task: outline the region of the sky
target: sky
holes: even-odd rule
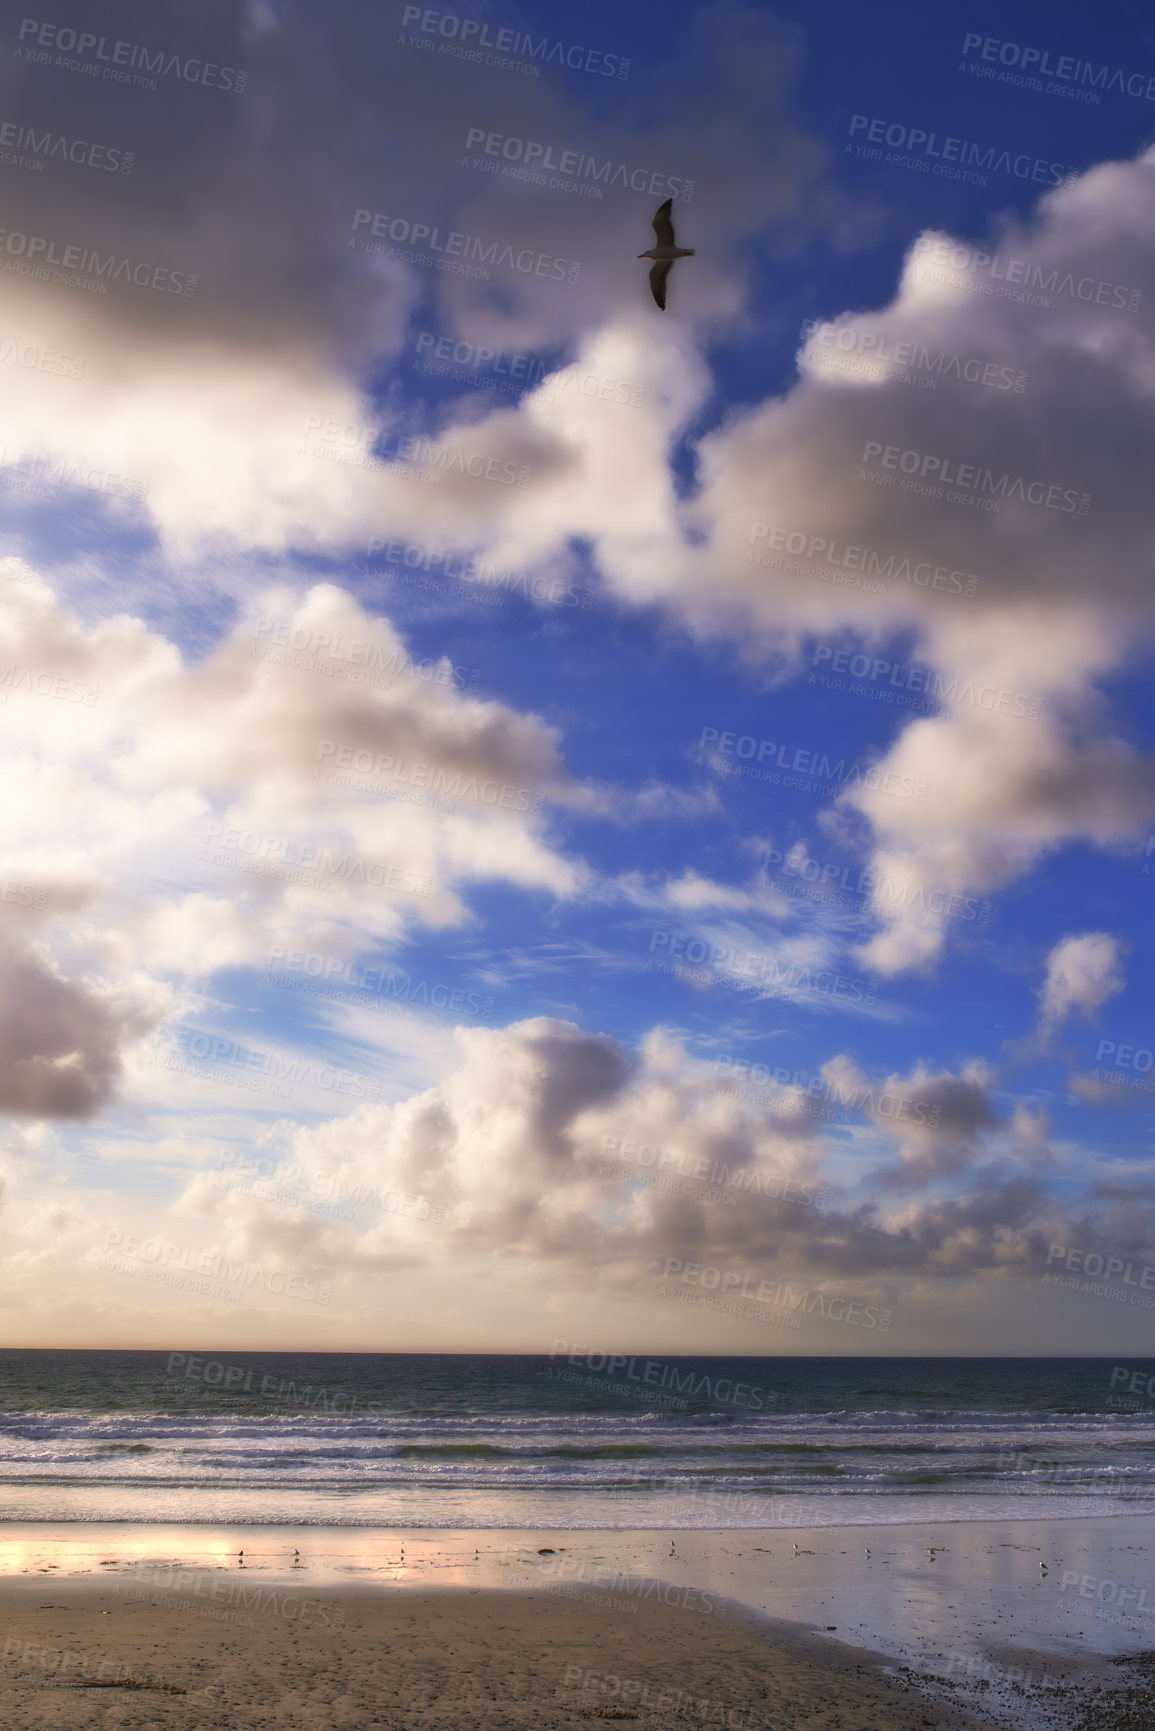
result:
[[[0,485],[6,538],[0,561],[0,1200],[8,1345],[421,1351],[1105,1355],[1148,1348],[1155,1295],[1152,966],[1155,829],[1151,479],[1155,429],[1155,23],[1139,5],[1061,6],[613,5],[178,3],[111,2],[100,18],[6,10],[0,29]],[[680,246],[664,312],[648,292],[652,216],[669,197]]]

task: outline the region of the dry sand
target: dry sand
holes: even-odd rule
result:
[[[626,1606],[598,1595],[377,1587],[326,1593],[301,1616],[301,1595],[289,1619],[283,1596],[225,1610],[186,1594],[167,1604],[127,1598],[121,1582],[57,1579],[0,1582],[3,1636],[0,1646],[0,1725],[7,1731],[54,1731],[58,1727],[203,1727],[218,1731],[391,1727],[401,1731],[589,1731],[600,1722],[627,1717],[644,1727],[733,1731],[961,1731],[981,1723],[958,1706],[933,1704],[905,1678],[883,1676],[879,1657],[735,1611],[709,1617],[652,1599]],[[168,1687],[125,1689],[123,1678]]]

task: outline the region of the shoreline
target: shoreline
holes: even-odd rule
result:
[[[254,1527],[21,1525],[0,1527],[0,1590],[18,1600],[99,1590],[116,1616],[154,1610],[240,1640],[265,1625],[300,1626],[300,1640],[336,1634],[350,1604],[402,1605],[509,1595],[546,1601],[575,1621],[608,1616],[627,1638],[658,1615],[718,1637],[736,1622],[762,1630],[765,1639],[809,1640],[831,1655],[870,1652],[891,1674],[946,1702],[973,1697],[1009,1728],[1051,1725],[1039,1703],[1064,1698],[1075,1683],[1118,1681],[1111,1666],[1155,1645],[1155,1516],[1098,1518],[831,1528],[636,1531]]]

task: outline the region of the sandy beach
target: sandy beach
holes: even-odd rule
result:
[[[421,1589],[400,1593],[346,1589],[305,1625],[268,1606],[251,1611],[251,1627],[215,1624],[192,1608],[129,1601],[109,1583],[71,1581],[3,1585],[4,1662],[0,1670],[0,1722],[13,1731],[125,1725],[146,1730],[191,1722],[220,1731],[250,1731],[253,1726],[384,1727],[579,1728],[601,1718],[734,1731],[899,1731],[930,1725],[957,1731],[981,1723],[952,1704],[931,1706],[907,1677],[882,1674],[878,1657],[852,1648],[820,1649],[797,1630],[759,1625],[738,1613],[706,1618],[650,1599],[625,1618],[618,1609],[546,1593]]]

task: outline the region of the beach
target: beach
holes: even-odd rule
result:
[[[380,1726],[577,1728],[600,1718],[741,1731],[836,1731],[900,1731],[933,1723],[948,1731],[978,1724],[963,1709],[928,1705],[906,1678],[882,1676],[873,1657],[854,1648],[822,1649],[794,1630],[761,1628],[735,1614],[708,1620],[653,1600],[635,1606],[628,1620],[616,1609],[545,1594],[426,1588],[398,1594],[346,1589],[339,1596],[340,1623],[300,1625],[268,1610],[254,1612],[252,1628],[219,1627],[186,1610],[124,1601],[108,1582],[97,1585],[53,1582],[50,1598],[28,1582],[1,1588],[6,1655],[0,1676],[0,1719],[14,1731],[113,1725],[147,1728],[190,1723],[232,1731],[263,1725],[308,1728]],[[132,1677],[138,1688],[100,1687]]]
[[[733,1731],[995,1725],[1019,1731],[1077,1731],[1090,1690],[1122,1688],[1132,1674],[1117,1663],[1155,1645],[1155,1594],[1147,1591],[1155,1545],[1155,1519],[1099,1519],[710,1532],[514,1532],[247,1527],[7,1526],[0,1553],[5,1636],[0,1651],[0,1723],[15,1727],[167,1724],[191,1707],[205,1726],[435,1724],[568,1726],[627,1714],[644,1724],[715,1725]]]
[[[1155,1414],[1116,1407],[1123,1376],[1106,1362],[609,1359],[559,1346],[549,1357],[94,1352],[54,1354],[49,1377],[34,1354],[0,1353],[5,1399],[0,1431],[1,1726],[165,1725],[192,1711],[205,1726],[425,1724],[575,1726],[599,1717],[739,1731],[984,1724],[1010,1731],[1098,1731],[1113,1691],[1146,1696],[1140,1655],[1155,1648]]]

